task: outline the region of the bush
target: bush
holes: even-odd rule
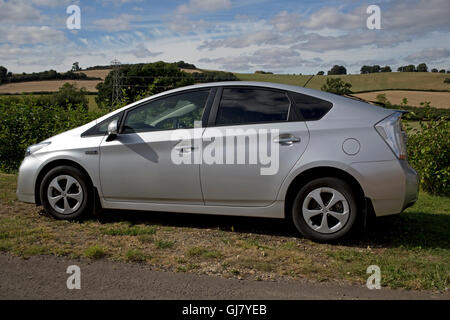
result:
[[[420,121],[420,130],[415,130],[407,126],[407,130],[409,135],[408,140],[408,150],[409,162],[413,168],[417,170],[419,174],[422,189],[434,195],[450,195],[450,128],[448,119],[443,118],[438,120],[430,119],[426,122]]]
[[[351,94],[351,90],[352,85],[341,80],[341,78],[327,78],[326,80],[326,84],[324,84],[321,88],[322,91],[324,91],[340,95]]]
[[[67,130],[80,126],[101,116],[101,113],[88,112],[83,107],[67,105],[67,109],[62,107],[53,105],[47,106],[39,103],[39,99],[31,96],[18,97],[4,98],[0,99],[0,170],[8,172],[13,172],[17,170],[24,157],[24,153],[27,147]]]
[[[444,83],[450,83],[450,78],[445,78],[444,81]]]
[[[417,121],[438,120],[442,118],[450,119],[450,109],[430,107],[428,102],[423,102],[420,107],[410,106],[407,105],[407,100],[408,99],[404,98],[404,102],[400,105],[394,105],[390,103],[387,99],[385,94],[379,94],[376,98],[376,103],[380,104],[384,107],[390,109],[410,111],[401,118],[406,120]]]

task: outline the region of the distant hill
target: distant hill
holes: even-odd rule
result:
[[[327,77],[341,78],[343,81],[351,83],[353,92],[359,92],[385,90],[399,89],[408,90],[425,90],[450,91],[450,84],[444,83],[444,79],[449,77],[448,74],[425,72],[386,72],[388,73],[364,74],[323,76],[315,75],[306,87],[320,90],[321,86],[325,83]],[[307,75],[258,74],[251,74],[235,73],[236,77],[243,81],[258,81],[280,83],[302,86],[306,83],[311,76]]]

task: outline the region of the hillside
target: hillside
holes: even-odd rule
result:
[[[13,94],[24,93],[47,92],[54,92],[58,91],[60,87],[64,85],[64,83],[69,83],[74,84],[78,88],[85,88],[89,92],[97,92],[96,85],[102,81],[96,80],[49,80],[47,81],[34,81],[15,83],[9,83],[0,85],[0,94]]]
[[[431,107],[442,108],[450,108],[450,92],[434,92],[418,91],[396,90],[388,90],[384,91],[379,91],[360,93],[354,95],[370,101],[375,101],[378,94],[385,94],[386,98],[393,104],[400,105],[402,102],[403,98],[408,98],[408,106],[415,106],[419,107],[421,102],[430,102]]]
[[[444,83],[444,79],[450,77],[449,74],[434,73],[428,72],[421,73],[395,72],[390,73],[341,75],[335,76],[314,76],[307,87],[320,90],[320,88],[325,82],[327,77],[340,77],[343,81],[352,83],[352,92],[388,90],[392,89],[425,90],[450,91],[450,84]],[[241,81],[259,81],[281,83],[303,86],[307,80],[312,76],[308,75],[251,74],[234,73]]]

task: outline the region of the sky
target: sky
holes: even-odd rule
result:
[[[334,1],[270,0],[168,0],[160,1],[124,0],[0,0],[0,64],[15,73],[47,70],[68,71],[76,60],[82,68],[97,65],[108,65],[114,58],[123,63],[135,63],[161,61],[173,62],[181,60],[195,64],[198,68],[239,72],[269,71],[277,73],[308,74],[329,70],[334,64],[344,65],[350,73],[358,73],[362,65],[390,65],[395,71],[398,66],[426,62],[429,68],[450,69],[450,0],[384,0],[371,2],[348,0]],[[80,7],[81,29],[68,30],[66,22],[70,15],[65,11],[70,4]],[[368,29],[366,20],[372,15],[366,12],[369,5],[377,5],[380,9],[381,22],[380,29]]]

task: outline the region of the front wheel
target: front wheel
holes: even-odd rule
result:
[[[43,179],[40,189],[40,197],[45,210],[56,219],[64,219],[69,220],[80,219],[93,211],[93,195],[88,178],[79,169],[69,166],[61,166],[53,169],[48,172]]]
[[[298,230],[307,238],[319,241],[333,241],[341,238],[347,234],[352,228],[355,223],[358,208],[354,193],[351,187],[343,180],[336,178],[319,178],[309,182],[300,189],[294,201],[292,209],[292,216],[294,224]]]

